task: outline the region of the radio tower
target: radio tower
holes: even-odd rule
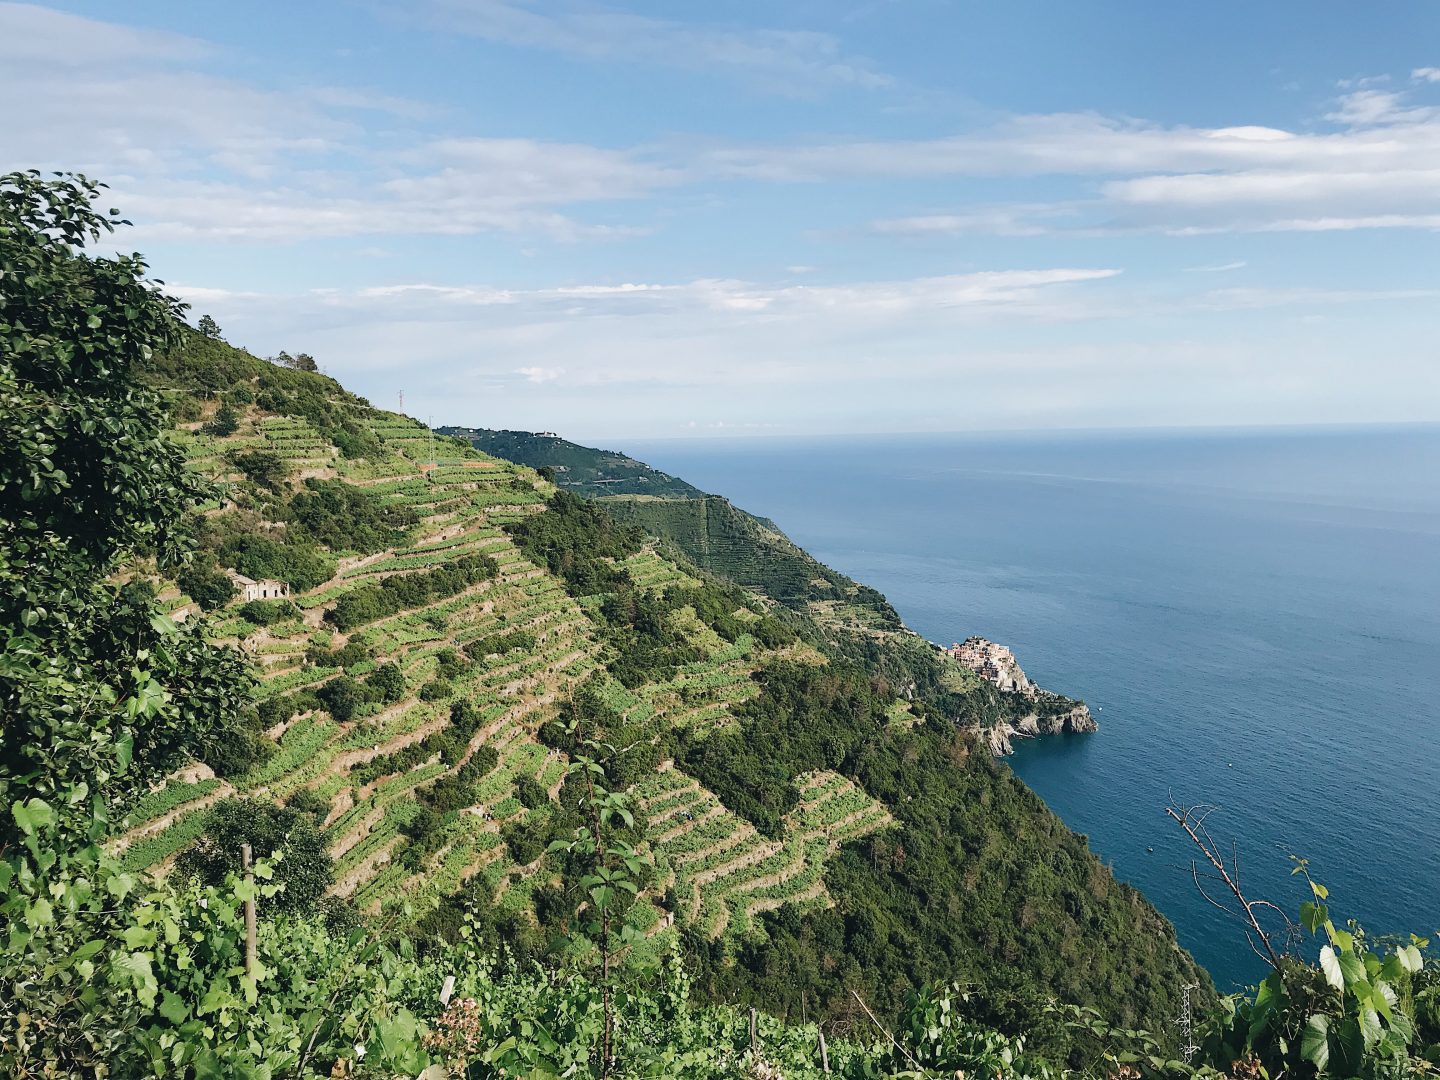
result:
[[[1182,998],[1181,1011],[1178,1020],[1180,1043],[1179,1052],[1184,1062],[1188,1065],[1199,1047],[1194,1044],[1192,1029],[1191,992],[1199,985],[1191,983],[1182,985]]]
[[[404,393],[403,389],[399,391],[399,405],[398,410],[403,416],[405,407],[404,400]]]

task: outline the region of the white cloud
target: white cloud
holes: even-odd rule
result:
[[[525,377],[526,381],[532,384],[542,384],[554,381],[564,376],[566,368],[551,368],[530,366],[516,369],[514,373]]]
[[[837,86],[876,90],[892,82],[864,58],[848,55],[832,35],[807,31],[738,28],[637,15],[600,6],[553,2],[529,3],[506,0],[431,0],[423,7],[433,21],[449,29],[500,43],[543,49],[595,61],[635,63],[727,73],[767,92],[806,97]]]
[[[373,112],[414,122],[431,114],[427,104],[357,88],[318,86],[280,93],[195,69],[216,51],[191,37],[126,27],[23,4],[0,4],[0,98],[27,103],[0,116],[0,140],[13,163],[42,168],[82,171],[111,181],[115,200],[139,226],[134,239],[241,239],[275,243],[317,237],[412,234],[533,233],[561,241],[634,235],[644,228],[623,224],[591,225],[560,211],[577,203],[633,199],[678,182],[678,170],[624,151],[522,138],[423,138],[412,129],[409,146],[379,154],[356,113]]]
[[[1421,122],[1434,118],[1438,111],[1431,108],[1406,107],[1407,92],[1364,89],[1343,96],[1339,99],[1338,108],[1325,117],[1330,121],[1349,126],[1362,127],[1374,125]]]
[[[1413,70],[1411,74],[1412,81],[1434,83],[1440,83],[1440,67],[1422,67]]]
[[[1228,272],[1244,268],[1249,264],[1244,259],[1221,264],[1205,265],[1184,268],[1185,272],[1200,273],[1217,273]]]

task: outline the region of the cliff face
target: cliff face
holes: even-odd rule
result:
[[[991,752],[999,756],[1013,753],[1013,739],[1047,735],[1092,733],[1098,730],[1098,726],[1085,703],[1072,703],[1072,707],[1060,711],[1041,713],[1032,711],[1013,723],[994,726],[984,733]],[[1070,701],[1051,694],[1052,699],[1057,703]]]

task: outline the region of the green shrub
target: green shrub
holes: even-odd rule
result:
[[[237,613],[240,617],[258,626],[267,626],[286,619],[300,617],[300,610],[291,602],[284,599],[256,600],[250,601],[240,607]]]
[[[516,796],[522,805],[531,810],[550,805],[548,793],[538,781],[529,776],[521,776],[516,783]]]
[[[402,669],[394,662],[387,662],[379,665],[366,681],[367,685],[383,704],[391,704],[404,699],[406,689],[406,681]]]

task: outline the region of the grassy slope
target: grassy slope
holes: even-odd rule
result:
[[[215,625],[252,654],[270,695],[323,684],[341,673],[305,660],[307,647],[345,643],[321,621],[340,596],[367,583],[483,552],[497,560],[500,574],[467,592],[365,625],[349,635],[406,672],[405,700],[340,723],[323,711],[301,714],[275,733],[279,753],[253,775],[214,784],[181,781],[148,801],[153,813],[121,839],[134,866],[161,866],[196,835],[204,806],[236,791],[280,799],[306,787],[330,802],[328,824],[339,892],[373,913],[410,903],[417,918],[464,885],[529,918],[540,869],[515,864],[499,832],[514,821],[541,831],[550,809],[519,804],[516,781],[531,776],[555,796],[565,763],[536,736],[581,682],[597,678],[623,714],[688,748],[746,737],[758,673],[797,654],[723,642],[697,624],[692,638],[706,657],[669,678],[627,690],[605,674],[606,656],[587,608],[566,593],[563,581],[523,557],[502,526],[543,510],[548,485],[530,468],[440,441],[438,469],[421,470],[434,452],[428,432],[413,420],[370,408],[321,376],[280,373],[295,417],[266,411],[269,364],[198,338],[185,356],[157,363],[157,383],[198,394],[254,388],[238,431],[223,440],[198,434],[192,421],[180,435],[197,467],[229,484],[236,504],[264,505],[263,495],[227,465],[229,451],[271,449],[290,462],[292,488],[304,475],[338,479],[415,510],[421,521],[401,546],[364,557],[339,552],[335,577],[295,597],[305,617],[260,631],[222,610]],[[659,879],[632,916],[656,951],[681,930],[713,993],[754,995],[776,1007],[789,1006],[801,976],[770,971],[788,955],[822,979],[855,967],[867,947],[921,977],[961,977],[1004,986],[1003,967],[1067,997],[1114,1007],[1119,1018],[1159,1021],[1177,1000],[1180,981],[1197,977],[1169,927],[1137,893],[1121,885],[1007,770],[965,750],[948,723],[927,722],[891,691],[879,736],[868,736],[835,768],[796,769],[797,802],[777,835],[763,836],[676,764],[639,785]],[[815,630],[811,641],[848,644],[830,655],[863,660],[880,686],[893,672],[913,680],[925,644],[890,625],[888,606],[812,560],[768,525],[713,497],[693,501],[606,500],[607,506],[669,538],[625,560],[636,586],[658,592],[715,571],[771,593]],[[403,866],[401,827],[419,811],[415,794],[457,768],[431,757],[361,783],[352,773],[373,758],[399,754],[447,726],[450,704],[463,698],[484,714],[468,750],[490,745],[500,764],[479,783],[475,809],[447,815],[443,843],[417,866]],[[471,666],[435,700],[419,699],[443,649],[515,629],[533,633],[535,646]],[[1006,706],[979,690],[963,704],[972,721]],[[336,442],[368,448],[360,458],[341,455]],[[866,793],[867,782],[892,802],[884,806]],[[809,664],[824,661],[809,645],[800,648]],[[172,607],[183,610],[188,598],[171,591]]]

